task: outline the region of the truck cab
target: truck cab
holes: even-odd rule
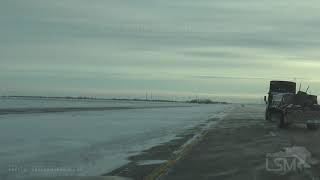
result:
[[[283,102],[284,98],[286,101],[290,101],[294,98],[292,98],[296,93],[296,84],[295,82],[287,81],[270,81],[268,96],[265,96],[264,99],[266,103],[267,107],[266,105],[265,119],[268,120],[272,120],[272,118],[271,118],[273,113],[277,113],[279,110],[279,108]]]

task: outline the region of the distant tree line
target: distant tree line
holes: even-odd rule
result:
[[[206,104],[228,104],[230,103],[224,102],[213,101],[209,99],[194,99],[187,102],[191,103]]]

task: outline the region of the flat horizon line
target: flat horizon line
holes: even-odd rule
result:
[[[230,102],[222,101],[214,101],[208,98],[201,98],[189,100],[177,100],[159,99],[153,99],[135,98],[100,98],[96,97],[78,96],[36,96],[18,95],[12,95],[8,96],[0,96],[2,98],[32,98],[37,99],[35,98],[42,99],[64,99],[89,100],[113,100],[126,101],[124,100],[131,101],[146,101],[151,102],[149,101],[158,102],[191,102],[195,100],[197,100],[199,101],[200,104],[201,100],[209,100],[213,101],[210,103],[232,104]]]

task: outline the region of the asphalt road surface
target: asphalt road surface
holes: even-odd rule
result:
[[[168,168],[166,172],[161,175],[159,179],[164,180],[207,180],[212,179],[235,180],[260,180],[311,179],[319,179],[320,175],[320,167],[319,163],[320,155],[320,130],[316,131],[309,130],[303,125],[293,125],[286,129],[278,129],[275,124],[264,120],[264,106],[256,106],[250,105],[236,107],[230,111],[226,117],[218,124],[210,129],[194,147],[179,160]],[[277,165],[271,166],[272,159],[267,158],[267,154],[280,152],[285,148],[295,147],[306,148],[310,155],[307,162],[309,167],[294,166],[300,162],[294,160],[292,157],[288,157],[287,162],[279,161]]]

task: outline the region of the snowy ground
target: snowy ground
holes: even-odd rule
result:
[[[217,116],[221,116],[227,105],[194,105],[191,107],[180,107],[141,109],[98,111],[54,113],[30,114],[13,114],[0,116],[0,177],[7,177],[7,179],[16,179],[13,177],[39,175],[43,174],[52,176],[69,174],[78,175],[96,175],[108,172],[126,163],[129,156],[135,154],[160,143],[166,142],[174,138],[176,134],[180,133],[187,129],[195,126],[210,118]],[[51,171],[43,172],[43,169],[38,170],[34,167],[49,168],[61,168],[56,172]],[[147,106],[151,104],[144,103],[143,106]],[[127,102],[134,106],[134,102]],[[158,106],[155,102],[151,106]],[[140,101],[136,106],[142,105]],[[110,101],[109,106],[113,105]]]
[[[182,105],[187,106],[191,104],[179,103],[158,102],[128,101],[106,100],[74,99],[59,99],[31,98],[24,98],[4,97],[0,97],[0,109],[17,108],[47,108],[80,107],[143,107],[147,105],[148,107],[169,106],[173,106]]]

